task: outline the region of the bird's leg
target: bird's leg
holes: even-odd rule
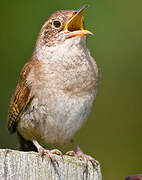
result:
[[[76,152],[72,151],[67,152],[66,154],[69,155],[74,156],[78,158],[82,158],[83,159],[85,170],[87,167],[88,160],[89,162],[90,160],[93,165],[96,163],[98,164],[98,163],[95,159],[90,156],[83,153],[83,152],[78,145],[74,140],[71,140],[71,142],[75,148]]]
[[[43,155],[42,156],[46,155],[47,154],[53,163],[54,161],[58,166],[58,163],[56,159],[54,158],[53,154],[56,154],[61,156],[62,157],[63,156],[62,152],[57,149],[49,150],[48,150],[44,148],[35,140],[32,141],[33,143],[36,147],[39,153]]]

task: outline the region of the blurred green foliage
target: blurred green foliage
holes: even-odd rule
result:
[[[0,80],[1,84],[0,89],[0,148],[16,148],[16,136],[10,136],[6,129],[6,123],[9,100],[18,80],[18,76],[24,63],[30,58],[36,41],[36,38],[42,24],[51,13],[59,9],[77,9],[84,4],[89,4],[89,7],[85,13],[85,20],[87,29],[93,32],[96,35],[88,37],[88,46],[91,51],[92,55],[96,57],[97,62],[102,72],[103,78],[98,95],[91,114],[87,122],[84,126],[75,136],[75,138],[85,152],[95,157],[100,161],[104,180],[118,180],[123,179],[125,175],[142,173],[142,145],[141,141],[142,135],[142,116],[141,112],[142,104],[142,52],[141,48],[142,44],[142,24],[141,1],[115,0],[94,0],[96,1],[86,0],[71,1],[59,0],[51,1],[45,0],[39,1],[35,0],[23,1],[13,0],[15,1],[0,1]],[[64,150],[68,150],[72,147],[68,145]]]

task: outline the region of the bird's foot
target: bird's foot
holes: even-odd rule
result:
[[[86,170],[88,162],[89,160],[91,162],[93,166],[96,164],[98,165],[99,164],[97,160],[96,160],[90,156],[83,153],[83,152],[74,140],[71,140],[71,142],[75,148],[76,150],[76,152],[72,151],[67,152],[66,154],[72,156],[76,156],[74,157],[81,158],[83,160],[84,164],[84,166],[85,170]]]
[[[83,160],[84,164],[84,168],[86,169],[87,167],[88,161],[90,161],[94,167],[94,164],[98,164],[98,161],[93,158],[90,156],[85,154],[80,150],[81,151],[73,152],[75,151],[70,151],[65,154],[67,155],[74,156],[78,158],[81,158]]]
[[[42,156],[43,158],[44,155],[48,155],[52,163],[53,162],[56,163],[59,167],[58,161],[55,159],[54,154],[59,155],[62,157],[63,157],[63,156],[62,152],[57,149],[49,150],[48,150],[44,148],[35,140],[32,141],[36,147],[38,151]]]
[[[63,157],[63,153],[62,155],[61,151],[57,150],[59,149],[47,150],[43,148],[43,149],[40,150],[40,153],[43,155],[41,156],[48,155],[51,161],[51,162],[56,163],[59,167],[59,163],[58,162],[54,156],[54,154],[59,155],[62,157]]]

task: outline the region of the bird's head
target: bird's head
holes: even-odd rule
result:
[[[83,13],[84,11],[87,7],[87,5],[84,5],[84,6],[78,9],[77,11],[73,10],[65,10],[57,11],[51,15],[43,25],[40,31],[37,42],[42,45],[49,46],[55,46],[59,43],[61,43],[67,40],[68,39],[76,37],[81,37],[86,35],[87,34],[92,34],[92,33],[84,28],[84,22]]]

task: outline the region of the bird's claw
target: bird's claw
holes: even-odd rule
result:
[[[57,149],[54,149],[49,151],[53,154],[55,154],[61,156],[63,160],[63,155],[61,151]]]
[[[53,154],[61,155],[61,158],[63,156],[61,152],[59,150],[55,149],[51,150],[47,150],[43,148],[43,149],[38,152],[41,153],[42,156],[47,155],[48,155],[49,159],[50,157],[51,162],[56,163],[59,167],[59,164],[57,160],[55,158]]]
[[[67,154],[66,155],[72,156],[76,156],[76,153],[73,151],[69,151],[65,153]]]
[[[63,156],[62,152],[57,149],[54,149],[49,151],[53,154],[54,154],[58,155]]]
[[[49,157],[52,163],[53,161],[55,163],[59,166],[58,162],[53,155],[54,154],[60,155],[63,159],[63,156],[61,152],[62,151],[57,150],[59,149],[47,150],[40,145],[36,140],[34,140],[32,141],[35,146],[36,146],[37,150],[42,156],[42,157],[47,154]]]
[[[94,167],[94,164],[97,164],[98,166],[98,161],[94,159],[94,158],[90,156],[85,154],[81,151],[73,152],[75,151],[70,151],[65,154],[67,155],[74,156],[78,158],[81,158],[83,160],[84,164],[85,171],[86,169],[88,165],[87,166],[89,160],[92,164]]]

